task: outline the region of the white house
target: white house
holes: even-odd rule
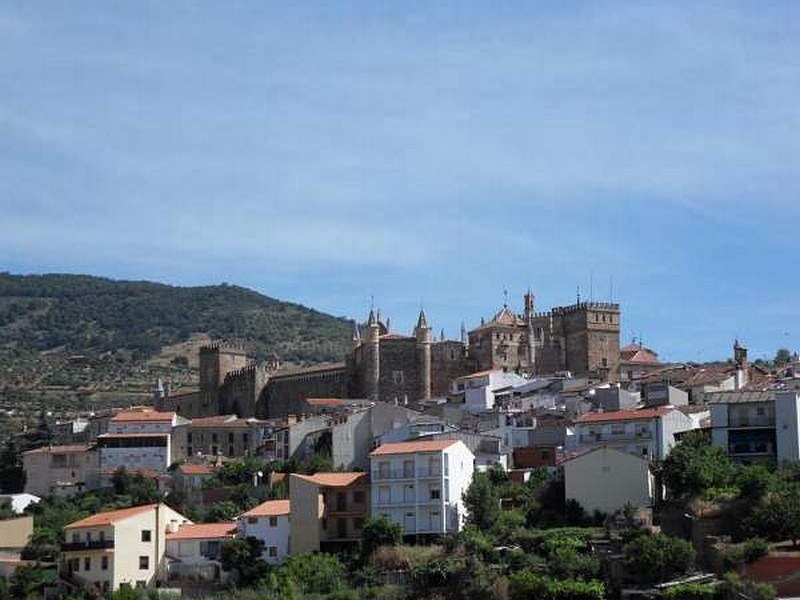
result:
[[[237,532],[237,524],[233,522],[220,522],[222,523],[183,524],[175,531],[168,532],[166,536],[166,554],[170,561],[168,567],[168,578],[170,582],[183,582],[188,581],[204,583],[225,583],[227,576],[220,563],[222,542],[234,538]]]
[[[430,534],[441,534],[460,531],[466,515],[462,496],[471,482],[474,470],[474,455],[461,440],[423,440],[383,444],[371,453],[371,516],[384,515],[402,525],[406,535]]]
[[[636,508],[651,506],[654,499],[655,485],[649,461],[635,455],[604,446],[599,446],[562,462],[566,500],[576,500],[589,515],[597,511],[607,514],[612,514],[628,504]]]
[[[739,462],[748,462],[756,460],[769,460],[773,462],[800,461],[800,395],[796,390],[786,391],[755,391],[721,392],[708,395],[708,399],[711,410],[712,443],[723,448],[730,457]]]
[[[672,406],[661,406],[656,408],[588,413],[575,420],[578,451],[585,450],[598,446],[609,446],[641,457],[653,459],[663,459],[675,443],[675,434],[692,429],[695,425],[691,418]]]
[[[29,505],[38,503],[41,501],[41,497],[28,493],[18,493],[16,494],[4,494],[0,495],[0,505],[8,503],[13,513],[16,515],[22,514]]]
[[[527,380],[517,374],[500,370],[487,370],[456,378],[451,385],[451,394],[464,394],[464,404],[465,410],[471,413],[478,413],[492,410],[495,404],[495,393],[509,390],[515,386],[524,384]]]
[[[238,530],[241,537],[253,537],[264,542],[263,560],[271,564],[282,563],[288,555],[290,550],[290,500],[269,500],[242,514],[238,519]]]
[[[142,409],[121,411],[112,417],[109,424],[108,432],[97,437],[100,473],[109,473],[119,468],[151,470],[157,472],[165,472],[172,463],[186,456],[186,427],[189,422],[173,412],[164,412]]]

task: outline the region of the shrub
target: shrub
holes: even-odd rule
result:
[[[673,586],[667,589],[662,592],[662,598],[669,600],[711,600],[715,597],[716,591],[714,585],[706,583],[686,583]]]
[[[624,546],[624,564],[629,575],[635,580],[645,584],[653,584],[666,581],[676,576],[687,572],[692,568],[695,555],[694,549],[689,542],[662,534],[646,535],[635,538]]]
[[[522,572],[511,575],[509,582],[509,595],[511,600],[603,600],[605,593],[605,587],[602,582],[594,581],[587,582],[571,580],[556,580],[529,572]]]

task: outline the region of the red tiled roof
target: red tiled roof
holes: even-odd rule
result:
[[[165,433],[106,433],[98,436],[98,439],[121,438],[144,438],[167,437],[171,434]]]
[[[319,472],[313,475],[292,474],[292,477],[297,477],[324,487],[346,487],[361,482],[367,478],[369,474],[362,472]]]
[[[458,379],[467,379],[483,377],[488,375],[498,370],[494,369],[489,369],[491,370],[486,370],[477,372],[462,376]]]
[[[76,444],[74,445],[44,446],[24,452],[21,454],[44,453],[71,453],[84,452],[89,450],[91,446],[84,444]]]
[[[134,507],[99,513],[69,524],[65,526],[65,529],[69,529],[110,525],[114,523],[125,519],[154,509],[158,505],[154,504],[147,504]]]
[[[183,473],[187,475],[212,475],[215,471],[214,467],[210,465],[204,464],[183,464],[179,466],[179,470]]]
[[[596,413],[589,413],[582,416],[576,420],[576,424],[580,424],[598,422],[606,422],[648,419],[658,418],[676,409],[671,406],[660,406],[660,407],[635,410],[612,411]]]
[[[249,425],[247,419],[239,418],[234,415],[221,415],[215,416],[191,419],[190,428],[248,428]]]
[[[337,398],[307,398],[306,401],[309,405],[313,406],[322,407],[340,406],[344,404],[344,400]]]
[[[132,411],[123,411],[116,414],[111,418],[111,422],[137,422],[141,421],[152,422],[170,422],[175,418],[176,414],[175,412],[165,412],[150,410],[143,410],[141,411],[136,410]]]
[[[425,441],[414,441],[387,443],[380,446],[371,453],[372,456],[422,452],[430,452],[441,451],[457,443],[459,440],[427,440]]]
[[[168,541],[173,540],[196,539],[227,538],[233,538],[237,531],[237,524],[234,522],[221,522],[219,523],[182,524],[177,532],[171,533],[167,533],[166,538]]]
[[[269,516],[278,516],[290,514],[290,500],[269,500],[242,514],[242,516],[248,517]]]

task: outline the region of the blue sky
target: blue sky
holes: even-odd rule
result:
[[[191,285],[228,281],[351,318],[365,315],[372,296],[398,330],[409,330],[422,303],[434,327],[455,336],[463,318],[471,326],[501,307],[505,288],[516,306],[530,285],[541,308],[573,302],[579,285],[585,298],[608,299],[610,276],[623,311],[623,342],[637,334],[669,360],[726,358],[736,335],[750,347],[752,357],[772,356],[777,347],[800,348],[798,258],[800,135],[800,4],[775,2],[541,2],[499,3],[33,2],[0,3],[0,269],[16,272],[77,272]]]

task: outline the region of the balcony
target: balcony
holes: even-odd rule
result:
[[[389,480],[410,479],[414,479],[415,475],[413,470],[403,469],[399,469],[395,470],[378,470],[373,475],[373,480]]]
[[[418,478],[441,478],[443,474],[442,469],[438,467],[434,468],[428,468],[422,467],[417,470],[417,474]],[[445,472],[443,476],[448,476]]]
[[[774,416],[768,415],[753,415],[751,416],[730,416],[728,426],[734,428],[757,427],[775,427],[775,421]]]
[[[114,539],[106,540],[96,540],[76,542],[66,542],[61,544],[61,551],[63,552],[78,551],[93,550],[114,549]]]

